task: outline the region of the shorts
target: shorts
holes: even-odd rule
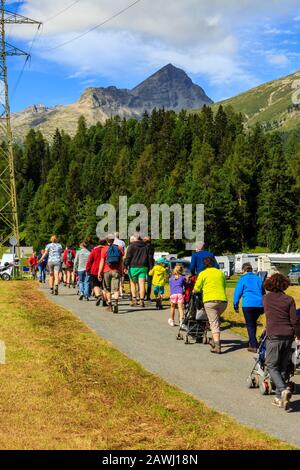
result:
[[[103,281],[104,286],[104,290],[109,293],[116,292],[118,292],[120,287],[121,279],[121,275],[119,272],[115,271],[110,271],[112,272],[108,272],[104,273],[104,283]]]
[[[99,280],[97,275],[90,275],[91,285],[92,289],[94,288],[98,288],[102,289],[102,281]]]
[[[148,274],[148,268],[146,267],[131,267],[129,270],[129,279],[134,281],[140,279],[145,279],[146,281]]]
[[[165,290],[163,286],[154,286],[154,293],[155,297],[156,297],[164,295]]]
[[[214,334],[220,333],[221,317],[220,319],[221,316],[225,311],[227,307],[228,303],[224,301],[210,301],[212,302],[207,302],[204,304],[204,308],[209,320],[211,331]]]
[[[55,263],[49,262],[48,265],[49,273],[55,273],[53,272],[59,273],[61,268],[61,263],[59,262],[60,263]]]
[[[184,295],[182,294],[174,294],[170,296],[170,300],[172,304],[177,304],[181,305],[184,304]]]

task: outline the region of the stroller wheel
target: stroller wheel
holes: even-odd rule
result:
[[[254,388],[253,385],[253,378],[250,376],[249,376],[246,381],[247,387],[247,388],[251,389]]]
[[[253,383],[253,387],[255,388],[259,388],[260,384],[259,383],[259,378],[256,376],[255,375],[252,379]]]
[[[295,383],[291,381],[289,381],[287,385],[287,387],[293,395],[295,392]]]

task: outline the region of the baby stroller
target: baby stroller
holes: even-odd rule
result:
[[[247,388],[259,388],[262,395],[270,395],[274,393],[275,387],[272,381],[265,364],[266,351],[267,335],[265,330],[261,337],[259,342],[259,346],[257,355],[255,359],[255,364],[247,380]],[[289,380],[295,373],[295,366],[292,361],[292,353],[288,371],[288,379],[289,381],[287,385],[290,389],[294,394],[295,384]]]
[[[208,344],[209,340],[208,339],[209,324],[207,316],[203,307],[202,299],[200,294],[191,293],[189,302],[185,305],[184,312],[184,317],[182,322],[178,333],[177,340],[184,340],[186,344],[190,344],[191,340],[198,343]]]

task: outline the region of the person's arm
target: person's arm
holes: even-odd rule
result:
[[[192,256],[191,265],[190,270],[192,275],[195,275],[196,273],[196,254],[195,252]]]
[[[153,277],[154,272],[154,268],[152,268],[148,273],[149,276],[152,277]]]
[[[236,286],[234,293],[234,309],[237,310],[238,310],[239,306],[239,303],[241,298],[243,294],[243,280],[244,279],[240,278]]]
[[[130,265],[132,258],[132,253],[133,245],[130,245],[128,248],[125,259],[124,264],[124,265],[127,270]]]
[[[79,262],[79,252],[77,253],[76,254],[74,262],[74,266],[73,268],[74,272],[75,272],[78,266]]]
[[[204,282],[204,278],[203,273],[200,273],[195,284],[194,289],[195,292],[201,292],[203,290]]]
[[[45,257],[48,256],[49,250],[46,248],[44,253],[41,258],[40,257],[39,263],[42,263]]]
[[[99,266],[98,277],[100,281],[103,277],[103,272],[105,264],[107,257],[108,250],[104,249],[103,249],[101,253],[100,265]]]
[[[295,335],[298,341],[299,339],[300,341],[300,319],[297,315],[297,313],[295,301],[293,298],[290,305],[290,313],[289,311],[290,321],[292,326],[294,330]]]
[[[103,256],[101,256],[101,259],[99,267],[98,275],[98,279],[101,280],[103,276],[103,272],[105,261],[105,257]]]
[[[86,271],[89,275],[90,274],[91,268],[93,264],[94,260],[94,255],[93,251],[94,251],[93,249],[91,253],[90,253],[86,267]]]

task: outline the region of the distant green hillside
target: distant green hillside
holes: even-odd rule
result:
[[[236,112],[240,112],[245,115],[248,126],[252,126],[258,122],[262,124],[268,130],[279,128],[286,130],[294,129],[300,125],[300,110],[293,106],[292,97],[296,90],[292,86],[295,80],[300,80],[300,71],[284,78],[269,82],[257,87],[237,96],[215,104],[213,108],[217,108],[220,104],[224,106],[232,106]],[[298,95],[300,99],[300,88]]]

